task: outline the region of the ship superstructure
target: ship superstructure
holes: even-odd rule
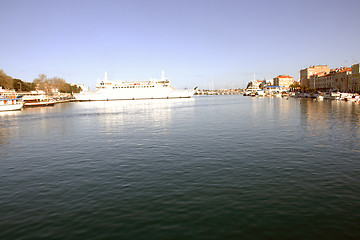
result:
[[[99,82],[96,86],[96,91],[90,92],[82,92],[78,94],[74,94],[75,98],[80,101],[95,101],[118,100],[141,99],[149,99],[172,98],[188,98],[194,95],[195,90],[178,90],[171,86],[168,79],[165,78],[164,70],[162,72],[162,78],[159,80],[154,79],[150,79],[147,81],[133,81],[129,82],[123,81],[109,81],[107,78],[107,73],[105,73],[104,79]]]

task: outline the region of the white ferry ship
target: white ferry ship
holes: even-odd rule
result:
[[[81,92],[77,94],[74,94],[75,99],[79,101],[99,101],[120,100],[151,99],[174,98],[189,98],[194,95],[195,89],[189,90],[178,90],[171,86],[168,79],[165,79],[164,71],[162,71],[162,79],[160,80],[151,79],[148,81],[136,81],[132,82],[116,81],[108,81],[107,77],[107,73],[105,73],[105,78],[99,82],[96,86],[96,91],[90,92]]]

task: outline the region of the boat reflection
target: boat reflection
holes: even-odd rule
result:
[[[18,124],[18,118],[22,113],[22,111],[10,111],[6,112],[0,112],[0,149],[3,154],[6,149],[2,146],[6,145],[10,143],[12,138],[17,137],[19,133]]]
[[[5,112],[0,112],[0,119],[3,120],[7,118],[8,117],[12,117],[17,116],[22,114],[22,112],[20,111],[3,111]]]
[[[99,130],[104,133],[109,134],[125,130],[125,128],[135,131],[139,131],[142,129],[151,127],[155,131],[157,130],[154,129],[161,128],[166,131],[170,124],[173,118],[185,117],[183,114],[188,114],[188,111],[180,111],[179,108],[193,109],[192,107],[195,102],[195,98],[183,98],[179,99],[162,99],[140,100],[107,101],[80,102],[75,103],[79,113],[84,116],[97,115],[94,117],[87,117],[83,118],[84,122],[81,124],[86,124],[86,123],[94,125],[94,121],[98,122],[95,125],[103,127]],[[87,121],[91,118],[91,122]]]

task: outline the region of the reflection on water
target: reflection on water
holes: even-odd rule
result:
[[[112,101],[86,102],[79,102],[75,107],[80,109],[78,113],[84,115],[96,113],[94,120],[97,121],[96,124],[103,127],[103,131],[109,134],[113,132],[125,131],[124,126],[130,127],[128,125],[139,121],[139,116],[141,116],[143,123],[143,128],[149,127],[162,128],[166,129],[169,125],[171,121],[171,118],[176,117],[172,114],[174,109],[180,106],[183,108],[189,108],[194,105],[195,99],[193,98],[188,98],[186,99],[160,99],[146,100]]]
[[[21,114],[21,111],[3,111],[5,112],[0,112],[0,119],[2,120],[6,118],[7,117],[12,116],[16,116]]]
[[[306,99],[300,99],[300,123],[302,128],[313,137],[317,137],[321,143],[318,145],[324,147],[328,147],[330,143],[337,141],[341,144],[343,144],[347,147],[351,147],[358,152],[360,146],[359,142],[354,140],[359,138],[360,134],[360,130],[359,126],[360,120],[360,105],[352,102],[334,101],[317,101]]]
[[[285,98],[250,98],[251,106],[251,115],[252,121],[275,121],[279,125],[287,125],[288,122],[295,120],[297,115],[298,110],[298,104],[294,103],[295,99],[289,98],[291,99]]]
[[[5,144],[9,144],[11,142],[11,138],[18,136],[18,118],[20,114],[21,116],[21,111],[10,111],[6,112],[0,112],[0,152],[1,150],[0,157],[2,153],[6,154],[6,149]]]
[[[183,113],[189,114],[193,112],[194,98],[188,98],[184,99],[164,99],[142,100],[116,101],[82,102],[78,102],[63,104],[58,104],[53,107],[47,107],[27,108],[22,111],[6,112],[0,113],[0,144],[8,143],[10,137],[18,137],[23,138],[23,142],[27,141],[42,144],[47,141],[54,142],[61,140],[68,141],[67,136],[75,133],[86,138],[93,134],[92,138],[101,138],[105,135],[118,134],[117,137],[122,136],[123,139],[131,138],[132,135],[141,133],[150,129],[155,134],[159,133],[164,134],[167,132],[173,118],[181,118],[186,117]],[[181,109],[187,109],[179,114],[175,113]],[[93,132],[83,131],[82,129],[91,129]],[[18,133],[19,125],[21,130]],[[141,120],[142,124],[138,124]]]

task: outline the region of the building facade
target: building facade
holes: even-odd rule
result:
[[[351,68],[351,75],[348,76],[349,80],[348,81],[349,87],[349,91],[352,92],[356,92],[360,93],[360,68],[360,64],[353,64]]]
[[[341,67],[342,68],[331,69],[329,73],[320,73],[310,76],[309,82],[310,88],[312,88],[323,91],[335,90],[336,91],[346,92],[349,91],[349,75],[351,75],[351,68]]]
[[[278,76],[273,79],[274,81],[274,86],[279,86],[287,88],[289,88],[290,85],[293,84],[294,80],[293,82],[293,77],[284,75],[280,75]]]
[[[315,66],[311,65],[309,68],[301,69],[300,72],[300,84],[304,86],[311,87],[310,84],[310,78],[311,76],[323,73],[329,73],[330,71],[327,65],[321,65]]]

